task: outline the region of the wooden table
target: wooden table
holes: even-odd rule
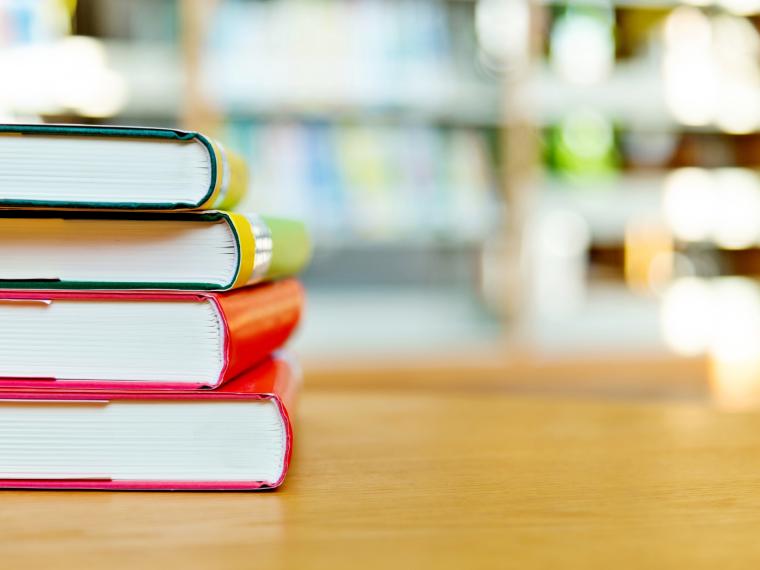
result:
[[[311,389],[304,392],[298,412],[300,423],[294,465],[286,485],[276,493],[204,493],[0,492],[1,567],[91,568],[95,567],[236,568],[559,568],[730,568],[760,558],[760,413],[724,413],[696,401],[636,402],[585,396],[512,395],[496,390],[469,391],[452,388],[442,391],[395,389],[389,390]]]

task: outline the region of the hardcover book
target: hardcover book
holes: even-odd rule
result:
[[[303,224],[293,221],[220,211],[177,213],[14,211],[0,209],[0,288],[27,289],[153,289],[224,290],[294,274],[306,265],[310,252],[309,240]]]
[[[102,126],[32,124],[0,124],[0,170],[3,182],[0,186],[0,207],[26,208],[147,210],[232,209],[247,192],[248,177],[247,166],[239,156],[225,149],[220,143],[199,133],[172,129]]]
[[[252,490],[277,487],[283,482],[289,464],[292,446],[292,430],[288,413],[300,380],[297,369],[282,357],[274,357],[214,391],[124,391],[0,389],[0,488],[136,490]]]
[[[0,386],[61,389],[80,388],[157,389],[215,388],[253,366],[285,343],[298,323],[303,303],[303,290],[297,281],[289,279],[223,293],[159,292],[126,293],[122,292],[0,291],[0,322],[4,323],[0,347]]]

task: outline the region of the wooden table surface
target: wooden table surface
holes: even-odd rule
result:
[[[712,568],[751,567],[750,561],[760,559],[760,412],[726,413],[696,401],[636,402],[594,397],[518,395],[491,390],[463,391],[331,389],[305,390],[297,413],[299,425],[293,468],[285,486],[275,493],[206,493],[0,492],[1,559],[3,568],[44,567],[57,569],[107,567],[226,568],[617,568]]]

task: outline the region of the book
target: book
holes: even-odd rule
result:
[[[295,221],[222,211],[171,213],[0,210],[0,288],[73,289],[156,289],[225,290],[297,273],[307,262],[310,252],[309,240],[304,225]]]
[[[108,126],[0,124],[0,207],[30,208],[148,210],[232,209],[247,192],[248,172],[244,159],[226,149],[218,142],[197,132],[158,128]]]
[[[0,488],[136,490],[251,490],[276,487],[282,483],[288,468],[292,446],[292,431],[288,411],[292,405],[300,379],[298,369],[288,360],[277,355],[216,390],[202,391],[125,391],[0,389]]]
[[[0,291],[0,320],[3,324],[0,346],[0,386],[64,389],[74,388],[173,389],[215,388],[253,366],[285,343],[298,323],[303,303],[303,292],[300,284],[292,278],[268,284],[247,287],[224,293],[73,291]]]
[[[157,128],[69,125],[36,125],[0,124],[0,170],[3,182],[0,186],[0,207],[153,210],[232,209],[248,191],[248,169],[243,159],[213,139],[196,132]]]
[[[330,244],[411,240],[435,244],[441,235],[455,242],[483,241],[498,227],[497,180],[486,134],[469,128],[422,125],[398,125],[327,123],[232,122],[226,126],[225,138],[234,141],[257,166],[251,173],[252,184],[239,210],[265,211],[271,215],[287,215],[306,221],[316,242]]]

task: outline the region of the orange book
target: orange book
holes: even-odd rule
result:
[[[224,293],[202,292],[24,291],[0,290],[0,319],[4,326],[3,340],[0,344],[0,386],[16,386],[54,388],[182,389],[215,388],[255,365],[285,343],[299,321],[304,299],[302,287],[295,279],[288,279],[256,286],[251,286]]]

